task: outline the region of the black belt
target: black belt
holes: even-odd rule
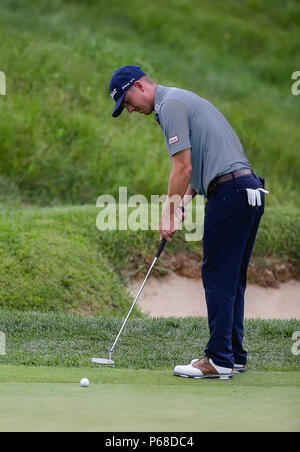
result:
[[[218,185],[233,179],[248,175],[248,174],[252,174],[252,171],[249,169],[243,169],[245,170],[235,171],[237,172],[227,174],[216,178],[211,182],[210,183],[208,189],[208,195],[209,195],[217,188],[217,184]],[[233,175],[234,173],[234,177]]]

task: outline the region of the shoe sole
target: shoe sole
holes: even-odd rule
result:
[[[190,376],[183,374],[175,373],[174,371],[174,376],[182,377],[184,378],[203,379],[208,378],[224,380],[228,380],[233,378],[233,374],[225,375],[219,375],[211,374],[200,376]]]

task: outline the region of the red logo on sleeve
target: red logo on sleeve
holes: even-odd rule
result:
[[[169,143],[170,145],[175,143],[179,141],[178,135],[175,135],[169,138]]]

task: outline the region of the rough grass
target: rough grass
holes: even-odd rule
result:
[[[98,367],[91,362],[92,356],[108,358],[108,351],[112,345],[121,327],[123,320],[110,317],[84,317],[67,314],[11,311],[6,309],[0,311],[0,330],[6,334],[6,356],[0,356],[0,364],[10,364],[59,367]],[[190,359],[202,356],[204,348],[209,338],[207,318],[192,318],[178,319],[174,318],[138,319],[130,318],[115,348],[114,357],[118,367],[144,369],[172,368],[179,363],[184,363]],[[245,320],[245,347],[248,351],[249,368],[253,370],[300,370],[299,356],[293,355],[291,350],[293,333],[300,330],[300,320],[249,320]]]
[[[158,126],[149,118],[125,115],[115,121],[111,119],[112,101],[106,89],[113,70],[123,64],[140,64],[156,82],[193,90],[211,101],[226,115],[239,135],[255,172],[266,177],[271,205],[299,206],[299,152],[300,130],[298,126],[299,98],[291,94],[291,75],[300,65],[298,44],[299,40],[300,8],[298,0],[291,0],[283,7],[279,0],[273,1],[271,9],[268,1],[211,1],[171,0],[146,2],[141,9],[139,0],[134,0],[125,8],[121,0],[112,0],[109,5],[103,0],[76,1],[64,0],[40,1],[2,0],[0,21],[1,67],[7,78],[7,96],[0,96],[1,132],[0,154],[1,164],[0,186],[2,200],[18,200],[45,205],[93,203],[102,192],[117,195],[119,186],[127,186],[130,194],[141,193],[148,197],[152,194],[166,192],[170,168],[170,161]]]
[[[133,301],[126,288],[127,279],[137,274],[145,275],[153,259],[159,243],[159,231],[109,231],[99,231],[96,227],[96,218],[101,209],[91,206],[77,206],[53,208],[43,208],[35,207],[22,209],[4,206],[0,210],[0,306],[14,309],[81,313],[86,314],[124,315]],[[253,253],[253,260],[276,254],[279,259],[289,259],[299,266],[300,245],[299,240],[299,210],[287,208],[269,208],[264,215]],[[153,270],[165,274],[170,270],[164,258],[165,254],[176,255],[180,253],[195,255],[201,250],[201,241],[193,242],[185,241],[185,229],[176,233],[171,243],[166,245],[165,249]]]
[[[95,219],[84,212],[77,209],[77,214],[71,210],[59,211],[54,210],[50,211],[35,209],[24,211],[17,210],[11,211],[7,209],[0,217],[1,227],[0,253],[1,257],[0,298],[0,305],[25,310],[36,309],[48,311],[66,311],[88,313],[93,312],[107,314],[115,310],[124,314],[128,307],[129,297],[123,284],[109,259],[101,250],[101,246],[96,243],[97,237],[93,230],[89,232],[86,224],[93,225]],[[80,223],[81,219],[85,224],[85,228]]]

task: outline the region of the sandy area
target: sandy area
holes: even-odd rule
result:
[[[138,304],[143,312],[147,312],[153,317],[172,317],[207,316],[205,297],[202,281],[188,278],[173,273],[160,279],[152,275],[149,278],[138,301]],[[286,319],[293,318],[300,319],[300,282],[292,280],[281,284],[279,288],[267,288],[252,284],[248,284],[245,297],[245,318],[271,318]],[[142,280],[132,282],[128,288],[133,297],[135,297],[141,285]]]

